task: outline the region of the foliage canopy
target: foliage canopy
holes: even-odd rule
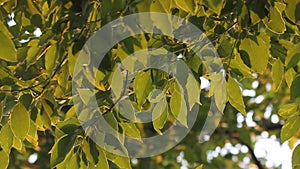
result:
[[[288,140],[291,149],[299,137],[300,123],[300,98],[300,0],[131,0],[34,0],[0,0],[0,118],[1,122],[0,139],[0,168],[76,168],[180,168],[181,164],[175,160],[182,152],[191,169],[203,163],[205,168],[239,168],[243,158],[247,156],[251,157],[250,165],[255,165],[262,169],[265,165],[265,161],[257,158],[254,153],[255,138],[265,131],[279,138],[282,143]],[[187,99],[189,102],[180,103],[192,109],[195,105],[200,107],[196,122],[188,136],[175,147],[166,153],[145,159],[131,159],[115,155],[96,145],[86,134],[77,118],[72,97],[72,78],[74,78],[74,66],[79,53],[86,41],[96,31],[113,20],[138,12],[158,12],[171,14],[184,18],[202,30],[214,45],[224,66],[226,80],[220,80],[219,74],[208,76],[208,70],[188,46],[169,37],[153,34],[141,34],[121,41],[112,48],[96,71],[97,81],[93,84],[98,91],[96,95],[100,108],[109,112],[104,116],[108,123],[123,135],[135,137],[144,137],[149,135],[160,134],[171,124],[186,125],[187,112],[183,113],[178,105],[181,95],[177,93],[179,87],[173,79],[163,72],[155,70],[149,70],[139,73],[132,82],[130,96],[134,107],[124,110],[130,112],[134,109],[143,110],[160,101],[162,96],[156,94],[152,89],[167,91],[168,99],[164,100],[168,106],[163,110],[157,103],[157,114],[161,116],[148,124],[128,123],[114,108],[111,93],[112,88],[117,96],[122,94],[122,85],[112,85],[112,79],[119,62],[132,53],[147,48],[163,48],[177,55],[183,55],[182,61],[188,65],[197,81],[187,81],[186,90],[194,90],[200,83],[199,76],[211,80],[210,91],[203,89],[199,100]],[[207,116],[212,94],[216,96],[216,106],[220,109],[225,109],[220,125],[207,143],[200,144],[198,138]],[[218,147],[223,147],[225,143],[245,145],[249,153],[227,154],[207,161],[207,152]],[[240,123],[236,120],[239,115],[250,116],[254,114],[255,127],[248,126],[245,121]],[[293,154],[292,163],[294,169],[300,168],[300,146],[297,146]],[[272,115],[280,115],[279,122],[272,122],[270,117],[264,113],[267,107],[272,107]],[[39,155],[37,161],[33,164],[27,162],[28,157],[35,153]],[[246,96],[239,88],[256,91],[254,96]],[[95,94],[85,90],[78,90],[79,97]],[[122,136],[110,146],[122,144]],[[226,104],[220,99],[227,90]],[[170,22],[152,18],[150,22]],[[254,97],[263,97],[262,101],[256,102]],[[233,156],[237,156],[238,162],[231,161]],[[82,100],[87,106],[90,100]],[[76,72],[82,75],[88,77],[84,72]],[[157,27],[162,31],[169,28]],[[253,88],[253,82],[259,85]],[[37,36],[38,30],[43,34]]]

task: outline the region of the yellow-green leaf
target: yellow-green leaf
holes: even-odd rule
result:
[[[7,29],[1,20],[0,25],[0,37],[1,41],[0,50],[0,59],[10,62],[17,62],[17,51],[13,42],[8,33],[9,33]]]
[[[220,112],[223,112],[224,109],[227,101],[227,97],[226,82],[225,77],[224,79],[223,74],[221,71],[220,73],[214,74],[209,77],[209,78],[211,81],[211,83],[209,93],[209,97],[214,96],[214,99],[217,107]]]
[[[18,103],[15,107],[11,114],[11,127],[12,131],[16,137],[22,140],[25,138],[30,128],[30,120],[29,113],[24,106],[20,103]]]
[[[251,68],[259,73],[263,73],[264,72],[266,68],[268,63],[269,51],[268,45],[266,43],[261,37],[257,36],[255,39],[247,38],[246,38],[241,41],[240,48],[238,48],[242,51],[245,51],[248,55],[250,60],[251,66]]]
[[[234,107],[244,115],[246,116],[245,104],[244,103],[241,90],[239,86],[235,80],[231,77],[229,77],[227,85],[227,92],[229,97],[229,101],[232,106]]]
[[[13,144],[13,139],[14,137],[10,127],[9,123],[8,123],[3,126],[2,127],[0,133],[0,143],[1,147],[6,153],[10,153],[10,150]]]
[[[0,169],[6,169],[8,167],[9,161],[9,154],[4,151],[0,151],[0,158],[1,160],[0,165]]]
[[[194,14],[196,6],[196,4],[195,4],[194,0],[175,0],[175,2],[178,8],[179,8],[187,12],[188,13]]]
[[[281,59],[278,59],[273,63],[272,68],[272,75],[273,81],[275,85],[276,90],[278,90],[278,89],[280,86],[283,80],[284,72],[284,66],[280,60]]]
[[[283,21],[282,15],[278,8],[276,6],[274,7],[271,6],[270,9],[270,17],[265,17],[263,21],[267,28],[268,28],[273,32],[278,34],[282,34],[284,33],[286,29],[284,19]]]
[[[285,13],[289,19],[293,22],[298,25],[300,25],[300,12],[299,14],[300,6],[300,0],[287,0],[284,2],[288,5],[287,6],[285,10]]]
[[[296,103],[292,103],[290,104],[286,104],[280,107],[278,114],[283,117],[286,118],[298,115],[300,112],[298,112],[297,111],[299,106],[300,105]]]
[[[133,138],[138,139],[142,138],[141,137],[140,131],[139,130],[134,123],[119,123],[119,124],[122,128],[125,133],[125,135],[126,135]]]
[[[300,116],[294,116],[290,118],[289,118],[284,125],[281,130],[280,136],[281,140],[282,143],[286,141],[292,137],[293,136],[299,133],[300,129]]]
[[[285,80],[289,88],[290,88],[294,79],[296,75],[296,73],[294,69],[288,69],[290,70],[286,71],[285,76]]]
[[[49,76],[51,76],[53,71],[54,70],[57,58],[57,53],[58,55],[57,49],[57,45],[51,45],[51,47],[50,47],[45,55],[45,67],[47,71]]]
[[[167,117],[169,108],[168,109],[168,105],[165,99],[163,99],[163,100],[157,103],[154,108],[152,114],[152,119],[153,127],[157,133],[161,134],[163,133],[159,130],[163,128],[163,127],[166,122]]]
[[[196,169],[203,169],[203,164],[200,165],[195,168]]]
[[[297,166],[299,167],[300,165],[300,157],[299,159],[300,155],[300,145],[299,145],[294,149],[292,157],[292,163],[293,169]]]
[[[209,10],[211,10],[218,15],[220,15],[220,13],[221,13],[224,2],[224,0],[203,0],[203,4],[207,7],[208,7]]]

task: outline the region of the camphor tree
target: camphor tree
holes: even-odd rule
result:
[[[297,144],[300,127],[300,61],[300,0],[81,0],[0,0],[0,127],[0,168],[98,168],[102,169],[111,168],[180,168],[184,160],[189,168],[248,168],[267,168],[266,159],[257,157],[253,150],[258,137],[265,131],[282,143],[288,141],[290,147],[293,151],[292,164],[293,169],[300,168],[300,148]],[[97,57],[97,51],[107,47],[105,42],[94,43],[94,48],[87,50],[84,46],[97,31],[116,20],[136,13],[156,12],[175,16],[194,25],[203,32],[213,46],[219,57],[212,60],[200,59],[193,47],[198,47],[204,56],[216,53],[197,44],[188,45],[190,41],[169,36],[176,33],[184,35],[191,33],[186,27],[178,24],[176,30],[169,31],[172,18],[161,18],[152,16],[136,18],[145,23],[154,31],[144,31],[119,41],[108,50],[98,67],[89,67]],[[128,136],[140,139],[162,134],[173,125],[187,127],[189,115],[196,109],[195,123],[186,137],[168,151],[146,158],[132,158],[111,152],[114,151],[127,152],[124,138]],[[127,60],[126,64],[132,64],[134,69],[129,71],[124,63],[130,55],[151,48],[156,58],[161,56],[165,51],[175,57],[174,62],[182,63],[171,67],[175,74],[157,69],[151,68],[140,71],[131,77],[129,73],[148,63],[138,60]],[[200,137],[206,121],[214,112],[210,111],[211,104],[218,110],[223,112],[220,123],[216,120],[210,123],[218,126],[210,137]],[[209,158],[209,151],[228,144],[245,146],[248,151],[236,153],[229,152]],[[158,118],[146,123],[133,122],[128,119],[136,118],[134,110],[144,111],[152,109]],[[94,113],[90,98],[94,98],[105,120],[115,132],[105,133],[103,124],[96,121],[100,114]],[[135,26],[119,30],[112,26],[104,38],[109,45],[114,33],[125,34],[135,29]],[[199,78],[211,81],[209,89],[203,88],[200,95],[196,95],[201,82]],[[237,117],[252,116],[255,123],[251,126],[244,121],[237,121]],[[79,57],[84,54],[87,59],[82,61],[82,69],[76,69]],[[182,72],[183,85],[173,78]],[[223,68],[212,74],[209,69],[215,69],[220,63]],[[27,159],[33,155],[37,155],[37,160],[31,162]],[[189,77],[185,75],[184,65],[190,69]],[[97,139],[107,147],[99,146],[94,132],[98,132]],[[179,90],[190,91],[191,95],[182,95]],[[278,121],[271,121],[270,115],[280,117]],[[243,162],[244,157],[248,157],[252,160],[247,163]],[[85,86],[92,86],[95,92],[88,90]],[[127,99],[123,104],[131,104],[122,107],[123,98]],[[87,126],[93,126],[98,125],[89,131]],[[79,88],[74,93],[74,84]],[[266,108],[272,114],[266,115]],[[127,113],[121,114],[120,108]],[[83,123],[80,119],[89,119]],[[253,95],[247,94],[250,89]],[[160,102],[165,105],[161,109]],[[189,35],[190,38],[200,38]],[[171,34],[164,35],[165,31]]]

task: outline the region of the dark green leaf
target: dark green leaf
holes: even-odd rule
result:
[[[291,99],[293,100],[299,97],[300,95],[300,86],[299,88],[300,84],[300,74],[296,76],[291,85],[290,92]]]
[[[55,166],[63,161],[68,153],[71,149],[75,141],[74,136],[70,135],[65,135],[56,141],[50,152],[51,154],[50,163],[52,167],[56,167]]]

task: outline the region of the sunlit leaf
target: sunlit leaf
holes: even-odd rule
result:
[[[281,130],[281,134],[280,135],[281,141],[282,143],[286,141],[292,137],[293,136],[297,134],[300,130],[300,118],[299,116],[295,116],[290,118],[289,118],[284,125]]]
[[[287,0],[285,1],[287,5],[285,12],[285,13],[290,20],[298,25],[300,25],[300,13],[298,12],[300,8],[300,0]]]
[[[265,18],[263,21],[264,23],[267,27],[268,28],[275,33],[281,34],[285,32],[286,28],[285,27],[285,23],[282,17],[281,13],[277,7],[276,6],[274,7],[270,7],[270,15],[269,13],[270,17],[269,18]]]
[[[0,37],[1,41],[0,50],[0,59],[10,62],[16,62],[17,60],[17,49],[16,51],[15,46],[10,36],[9,35],[7,30],[5,26],[1,21],[0,23]]]
[[[268,62],[269,54],[269,50],[267,45],[265,41],[260,37],[256,37],[255,39],[247,38],[242,40],[241,43],[240,47],[239,49],[246,52],[249,57],[251,64],[251,68],[255,71],[260,72],[258,73],[263,73],[263,72],[266,68]]]
[[[243,114],[245,117],[246,115],[245,105],[244,103],[241,90],[239,86],[235,80],[231,77],[228,78],[227,89],[227,93],[229,97],[229,100],[230,104]]]
[[[273,81],[275,85],[276,90],[278,90],[278,89],[280,86],[283,80],[284,72],[284,66],[280,60],[278,59],[273,63],[272,68],[272,75]]]
[[[1,152],[0,150],[0,157],[1,161],[0,166],[1,169],[6,169],[8,167],[9,161],[9,154],[2,150]]]
[[[297,111],[299,106],[300,105],[296,103],[292,103],[290,104],[286,104],[280,107],[278,114],[283,117],[286,118],[298,115],[300,112],[298,112]]]
[[[3,126],[2,127],[0,133],[0,141],[1,147],[8,155],[10,152],[10,150],[13,144],[13,140],[14,136],[11,130],[11,128],[9,124],[10,123],[8,123]]]
[[[299,159],[300,155],[300,145],[298,145],[293,151],[292,159],[292,163],[293,169],[296,167],[299,167],[300,165],[300,157]]]
[[[153,126],[155,130],[156,131],[160,134],[162,134],[161,130],[166,122],[168,113],[169,110],[168,105],[165,99],[163,99],[163,100],[157,103],[154,108],[152,114],[152,120]]]
[[[12,113],[11,114],[11,127],[12,131],[16,137],[22,140],[24,139],[28,132],[30,128],[30,120],[29,113],[24,106],[20,103],[16,105]]]

